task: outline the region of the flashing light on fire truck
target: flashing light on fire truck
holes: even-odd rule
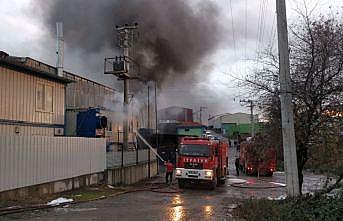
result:
[[[205,177],[207,177],[212,178],[213,174],[213,171],[211,170],[207,170],[205,173]]]
[[[182,173],[183,172],[179,169],[176,169],[176,176],[180,176]]]

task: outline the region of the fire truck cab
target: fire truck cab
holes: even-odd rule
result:
[[[225,183],[227,170],[228,160],[228,146],[225,142],[217,140],[210,140],[207,138],[202,138],[184,137],[181,141],[179,146],[177,162],[176,173],[176,177],[178,181],[179,187],[182,188],[187,184],[200,183],[204,183],[208,185],[211,189],[215,188],[217,184]]]

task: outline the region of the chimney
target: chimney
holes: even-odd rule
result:
[[[64,46],[63,29],[63,24],[62,22],[58,22],[56,23],[57,35],[57,47],[56,51],[57,57],[57,65],[56,63],[57,70],[57,74],[59,77],[63,77],[63,72],[64,54]]]

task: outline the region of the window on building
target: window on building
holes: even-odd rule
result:
[[[53,112],[53,86],[42,83],[37,83],[36,90],[36,110],[38,111]]]

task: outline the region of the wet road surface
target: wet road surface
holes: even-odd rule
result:
[[[177,193],[159,193],[147,191],[130,193],[111,198],[85,203],[70,206],[66,208],[56,208],[43,211],[36,211],[19,214],[14,214],[10,216],[0,218],[0,220],[46,220],[51,221],[74,220],[79,221],[102,220],[120,221],[131,220],[169,220],[173,221],[186,220],[232,220],[230,213],[231,209],[238,203],[240,197],[248,198],[252,196],[256,196],[261,197],[265,195],[279,195],[284,193],[284,187],[266,191],[262,190],[253,190],[234,188],[226,185],[217,188],[213,191],[202,189],[184,189]]]

